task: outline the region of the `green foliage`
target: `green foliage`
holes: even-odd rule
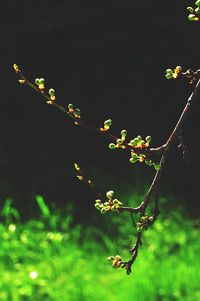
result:
[[[145,234],[145,247],[140,249],[141,254],[138,258],[133,269],[133,277],[125,277],[123,271],[111,269],[106,259],[109,254],[117,254],[120,250],[121,257],[127,259],[127,243],[137,229],[130,226],[126,213],[118,215],[113,214],[113,225],[109,224],[106,232],[116,235],[114,241],[103,232],[92,227],[82,228],[78,225],[72,226],[72,216],[68,210],[63,215],[46,210],[47,206],[43,198],[37,196],[37,200],[41,213],[41,218],[37,220],[30,220],[23,224],[19,221],[13,220],[11,223],[13,209],[10,201],[6,201],[1,209],[1,217],[4,211],[3,220],[0,224],[1,247],[0,252],[0,301],[7,301],[80,301],[119,301],[130,300],[145,301],[150,300],[177,301],[181,300],[192,301],[200,299],[200,259],[198,255],[200,251],[199,237],[200,229],[194,227],[193,223],[185,218],[175,211],[168,211],[166,216],[162,216]],[[135,195],[126,202],[136,204],[141,196]],[[114,256],[115,266],[119,263],[121,258]],[[52,220],[57,220],[56,225],[50,226]],[[48,217],[48,225],[43,217]]]

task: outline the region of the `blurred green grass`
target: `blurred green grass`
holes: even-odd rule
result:
[[[22,223],[20,219],[20,213],[12,207],[12,201],[8,198],[1,209],[0,238],[1,243],[0,254],[0,301],[7,301],[94,301],[120,301],[124,300],[149,301],[171,301],[175,300],[194,301],[200,300],[200,229],[194,227],[194,222],[187,218],[177,210],[168,210],[166,216],[161,216],[151,229],[144,233],[143,246],[140,250],[138,258],[133,267],[132,275],[126,276],[124,270],[112,268],[106,259],[110,255],[115,255],[119,253],[127,260],[129,255],[127,251],[134,240],[135,230],[126,214],[118,215],[114,214],[102,216],[103,227],[82,226],[72,224],[73,218],[69,208],[62,212],[53,212],[49,209],[41,196],[37,196],[37,201],[41,214],[40,219],[33,219]],[[128,201],[133,204],[140,196],[134,195]]]

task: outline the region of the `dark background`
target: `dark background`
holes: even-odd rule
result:
[[[152,145],[158,146],[165,142],[176,122],[193,88],[183,80],[167,81],[164,76],[166,68],[172,68],[179,64],[185,69],[190,67],[196,70],[199,66],[200,45],[199,41],[200,29],[198,24],[187,21],[187,5],[193,5],[193,1],[176,1],[162,0],[158,1],[100,0],[64,1],[7,1],[0,7],[0,34],[1,38],[0,61],[1,114],[0,119],[0,198],[1,204],[8,196],[14,198],[14,204],[28,217],[36,208],[34,197],[37,192],[44,195],[49,203],[53,201],[61,207],[70,202],[74,204],[79,215],[93,211],[93,201],[94,197],[87,187],[82,185],[74,177],[73,162],[78,162],[87,173],[95,179],[96,189],[104,192],[110,189],[116,190],[121,196],[126,193],[126,189],[143,193],[146,183],[150,182],[154,173],[151,168],[134,166],[128,163],[129,155],[122,152],[110,151],[107,146],[109,141],[94,133],[74,126],[61,111],[46,105],[41,97],[29,88],[18,84],[12,68],[13,63],[17,63],[29,79],[33,80],[37,77],[45,77],[48,88],[52,87],[56,90],[58,98],[63,105],[73,103],[82,110],[82,115],[90,122],[101,126],[106,119],[112,118],[113,122],[112,130],[117,136],[122,129],[127,129],[130,140],[139,134],[145,136],[150,134],[153,138]],[[174,195],[178,203],[183,204],[193,214],[198,213],[199,205],[199,139],[200,135],[199,122],[200,104],[196,103],[190,114],[184,127],[184,136],[190,151],[190,164],[185,163],[175,148],[170,156],[167,168],[163,178],[162,187],[164,194]]]

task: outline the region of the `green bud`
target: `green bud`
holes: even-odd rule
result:
[[[114,256],[111,256],[107,257],[107,260],[112,261],[115,259]]]
[[[153,163],[153,165],[156,171],[157,169],[157,171],[160,170],[161,167],[159,163]]]
[[[187,7],[187,10],[191,13],[195,12],[194,11],[193,7]]]
[[[122,144],[123,142],[123,140],[121,139],[117,139],[116,143],[117,141],[117,144]]]
[[[104,126],[106,126],[110,127],[112,123],[112,121],[113,120],[109,119],[105,121],[104,122]]]
[[[101,209],[99,208],[101,208],[99,203],[96,203],[95,206],[96,209],[99,210]]]
[[[149,165],[147,166],[152,166],[153,164],[152,160],[145,160],[145,164]]]
[[[168,73],[168,74],[165,75],[166,79],[172,79],[173,77],[173,75]]]
[[[96,202],[94,203],[101,204],[101,200],[99,199],[98,199],[94,201]]]
[[[137,139],[138,143],[139,142],[143,139],[142,138],[139,134],[136,139]]]
[[[38,78],[35,79],[35,84],[38,85],[40,84],[40,79]]]
[[[121,135],[125,137],[127,134],[127,130],[122,130],[121,133]]]
[[[51,88],[50,90],[49,88],[49,95],[51,96],[55,96],[55,90]]]
[[[114,205],[118,205],[119,201],[116,199],[114,199],[113,202]]]
[[[40,84],[44,84],[45,83],[45,79],[44,78],[40,78],[40,80],[39,78]]]
[[[150,143],[152,139],[152,137],[151,136],[147,136],[145,139],[147,143]]]
[[[110,143],[109,145],[109,149],[115,149],[116,147],[116,145],[114,143]]]
[[[139,160],[136,158],[131,158],[129,159],[130,163],[134,163],[133,164],[137,162]]]
[[[190,22],[191,21],[195,21],[195,15],[193,14],[189,14],[188,18]]]
[[[196,6],[200,7],[200,0],[197,0],[195,3]]]
[[[74,108],[73,104],[69,104],[68,107],[68,109],[73,109]]]
[[[100,214],[104,214],[108,211],[104,208],[102,208],[100,212],[102,213]]]
[[[173,73],[172,69],[166,69],[166,73],[169,74],[173,74]]]
[[[116,254],[115,259],[121,261],[122,260],[121,256],[117,255]]]
[[[140,142],[141,146],[143,144],[145,144],[145,142],[146,141],[142,140]]]
[[[136,138],[132,140],[128,143],[132,146],[135,146],[137,143],[137,139]]]
[[[195,10],[196,15],[197,14],[200,14],[200,7],[197,7]]]
[[[75,114],[78,115],[82,114],[81,113],[81,110],[77,108],[75,110]]]
[[[108,199],[112,199],[114,194],[114,191],[110,190],[112,191],[108,191],[106,194],[106,196]]]

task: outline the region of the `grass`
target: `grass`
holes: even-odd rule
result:
[[[113,269],[107,261],[106,256],[120,254],[126,259],[128,255],[127,249],[135,231],[126,215],[103,216],[101,220],[107,224],[108,231],[88,226],[72,225],[72,215],[67,211],[61,214],[53,212],[48,208],[41,196],[37,196],[37,202],[41,212],[41,217],[22,223],[18,211],[12,207],[12,201],[8,199],[1,210],[0,237],[1,242],[0,255],[0,301],[7,301],[101,301],[120,301],[125,300],[148,301],[171,301],[176,300],[193,301],[200,300],[200,238],[200,229],[194,227],[193,222],[183,217],[178,211],[168,212],[166,216],[161,216],[153,228],[145,232],[144,245],[141,249],[131,275],[127,276],[122,269]],[[112,218],[113,224],[109,223]]]

